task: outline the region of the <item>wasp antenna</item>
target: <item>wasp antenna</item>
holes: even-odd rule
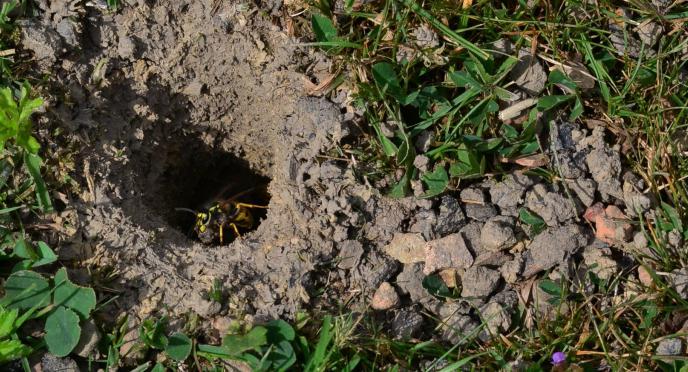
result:
[[[177,211],[189,212],[195,215],[199,212],[197,212],[191,209],[187,208],[175,208],[176,212]]]

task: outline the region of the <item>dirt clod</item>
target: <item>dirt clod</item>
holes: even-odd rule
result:
[[[423,317],[420,314],[413,310],[401,309],[394,316],[391,326],[393,334],[400,339],[408,339],[414,337],[422,329],[424,321]]]
[[[73,351],[73,353],[83,358],[87,358],[96,347],[100,341],[101,335],[93,319],[89,319],[81,323],[81,334],[79,342]]]
[[[484,249],[491,251],[498,251],[509,248],[514,245],[517,241],[514,230],[515,222],[512,217],[498,216],[487,220],[481,231],[481,244]]]
[[[496,337],[509,329],[511,325],[511,319],[510,315],[501,304],[494,302],[490,302],[480,308],[480,315],[485,325],[485,328],[479,336],[483,340],[487,340]]]
[[[576,217],[576,212],[571,205],[571,201],[561,194],[549,191],[543,184],[537,184],[527,193],[526,200],[526,207],[533,212],[539,215],[545,222],[549,226],[557,226],[565,223]]]
[[[529,53],[522,50],[519,54],[519,60],[511,71],[510,76],[514,81],[517,86],[532,96],[536,96],[544,90],[547,79],[547,75],[542,65],[537,58]]]
[[[43,68],[47,68],[57,61],[57,57],[64,55],[63,46],[63,42],[56,30],[51,27],[42,24],[26,21],[19,21],[22,34],[22,43],[23,47],[33,52],[35,60]]]
[[[657,346],[655,351],[657,355],[672,356],[681,355],[683,351],[683,343],[681,339],[677,338],[673,338],[669,339],[666,339],[659,342]]]
[[[620,200],[623,198],[622,187],[619,179],[621,172],[621,162],[619,153],[608,146],[604,139],[604,129],[601,127],[595,127],[591,135],[577,145],[580,148],[589,147],[591,148],[585,159],[586,164],[593,178],[598,186],[598,190],[602,195],[604,200],[609,200],[610,195]]]
[[[439,213],[437,217],[437,222],[434,228],[435,234],[441,237],[450,234],[458,232],[462,226],[466,223],[466,219],[464,213],[458,200],[451,196],[445,195],[440,199]]]
[[[495,291],[501,278],[500,274],[498,271],[481,266],[474,266],[465,271],[461,277],[462,287],[461,296],[465,298],[485,298]]]
[[[688,268],[683,268],[681,269],[677,269],[673,271],[668,275],[669,281],[672,287],[684,300],[688,298]]]
[[[502,214],[506,214],[516,216],[518,213],[517,209],[519,205],[523,203],[523,198],[527,189],[531,187],[534,183],[532,179],[526,175],[517,173],[508,175],[500,182],[498,182],[489,189],[491,201],[499,207]]]
[[[346,240],[340,244],[339,258],[338,267],[341,269],[349,270],[354,268],[358,266],[364,253],[363,245],[359,242],[354,240]]]
[[[425,247],[426,243],[422,236],[416,233],[395,233],[391,242],[383,248],[386,254],[404,264],[408,264],[425,261]]]
[[[442,331],[442,338],[447,341],[453,344],[462,344],[467,342],[471,334],[479,325],[479,323],[467,314],[464,308],[454,303],[444,303],[439,309],[438,313],[440,321],[440,327]]]
[[[579,225],[570,224],[565,226],[549,228],[537,235],[527,247],[525,265],[523,273],[523,277],[528,278],[541,271],[547,270],[557,265],[562,263],[579,249],[587,244],[588,238]]]
[[[80,371],[77,364],[73,359],[69,358],[59,358],[50,353],[46,353],[43,357],[41,361],[41,367],[43,372],[78,372]]]
[[[409,264],[405,265],[401,273],[396,277],[396,284],[404,294],[409,296],[412,302],[421,302],[429,296],[427,290],[423,287],[422,283],[425,276],[423,273],[423,264],[417,263],[415,264]]]
[[[585,248],[582,254],[585,263],[592,272],[602,279],[607,280],[611,279],[618,271],[618,265],[616,261],[610,257],[611,253],[609,249],[602,249],[599,247],[593,245]]]
[[[473,263],[474,259],[471,253],[466,246],[462,236],[457,233],[439,239],[428,242],[425,247],[425,262],[424,273],[428,275],[439,270],[450,268],[469,268]]]

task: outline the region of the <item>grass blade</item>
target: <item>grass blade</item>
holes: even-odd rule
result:
[[[326,316],[323,321],[321,329],[321,333],[318,342],[314,351],[305,368],[306,371],[313,371],[322,370],[317,367],[322,367],[324,366],[327,349],[334,335],[331,332],[331,326],[332,316]]]
[[[462,37],[445,25],[413,0],[401,0],[402,3],[412,11],[425,20],[431,25],[440,31],[456,43],[480,58],[485,59],[489,58],[489,54],[481,49],[473,43]]]
[[[32,178],[36,188],[36,196],[40,210],[45,213],[51,212],[53,209],[48,190],[41,174],[40,167],[41,169],[42,159],[38,156],[33,154],[25,153],[24,160],[26,167]]]

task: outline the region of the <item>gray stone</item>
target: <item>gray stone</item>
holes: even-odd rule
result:
[[[388,310],[397,307],[400,303],[400,299],[396,291],[392,285],[387,282],[383,282],[378,288],[375,292],[371,301],[371,307],[376,310]]]
[[[675,338],[665,339],[659,342],[655,351],[657,355],[676,356],[682,354],[683,350],[683,343],[681,339]]]
[[[473,264],[474,258],[468,249],[460,233],[455,233],[439,239],[428,242],[425,247],[425,262],[424,273],[428,275],[439,270],[450,268],[468,268]]]
[[[679,295],[684,300],[688,299],[688,268],[684,268],[678,269],[672,271],[668,276],[670,282],[672,287]]]
[[[481,231],[483,223],[478,222],[471,222],[464,226],[459,232],[463,238],[467,248],[474,254],[474,258],[479,256],[486,251],[482,246],[481,237]]]
[[[498,215],[496,208],[490,204],[465,204],[466,216],[474,220],[484,222],[490,218]]]
[[[408,230],[411,233],[420,233],[427,240],[434,238],[434,229],[437,224],[438,217],[433,210],[425,209],[415,214]],[[432,201],[428,199],[419,199],[419,207],[424,208],[430,208],[432,205]],[[424,205],[421,203],[426,203],[429,205]]]
[[[62,38],[65,43],[71,47],[79,47],[79,39],[78,37],[79,33],[76,24],[68,18],[64,18],[56,25],[55,29]]]
[[[573,254],[588,243],[588,238],[579,225],[572,224],[564,226],[549,228],[537,235],[528,246],[525,258],[525,265],[523,273],[523,278],[528,278],[533,275],[551,268],[564,262]]]
[[[496,216],[486,221],[481,231],[481,244],[484,249],[491,251],[498,251],[511,248],[517,241],[514,230],[515,225],[515,221],[512,217],[504,216]]]
[[[641,49],[641,42],[632,35],[626,30],[626,26],[632,18],[630,11],[625,8],[621,7],[617,9],[621,12],[621,19],[610,18],[609,23],[609,30],[611,31],[610,40],[619,55],[627,55],[634,58],[639,57]]]
[[[641,46],[641,42],[637,39],[631,35],[627,35],[627,36],[622,33],[612,33],[610,36],[610,40],[617,53],[622,56],[628,55],[629,57],[636,58],[640,57]],[[650,55],[654,54],[652,50],[647,50],[647,54]]]
[[[496,41],[492,43],[492,47],[493,51],[498,52],[492,54],[498,57],[499,55],[506,56],[512,56],[515,52],[515,44],[508,39],[504,38]]]
[[[510,286],[505,286],[507,288],[493,295],[490,301],[501,304],[506,310],[511,310],[515,308],[519,303],[519,295],[513,290],[512,290]]]
[[[465,271],[461,276],[462,288],[461,297],[468,298],[484,298],[490,295],[497,287],[501,278],[500,273],[497,271],[482,266],[478,267],[474,266]]]
[[[395,132],[397,131],[398,127],[398,126],[397,122],[393,121],[385,121],[380,123],[380,129],[383,135],[388,138],[392,138],[395,137]]]
[[[428,130],[423,130],[416,138],[415,145],[416,149],[419,153],[423,154],[430,150],[432,144],[435,136],[433,132]]]
[[[493,338],[506,331],[511,327],[511,317],[508,311],[500,304],[495,302],[491,302],[480,307],[479,312],[484,325],[484,327],[479,336],[481,340],[486,341]]]
[[[683,244],[683,238],[680,233],[676,230],[671,230],[666,236],[667,244],[671,247],[676,249],[681,248],[682,248]]]
[[[507,263],[512,259],[511,255],[503,251],[485,251],[475,258],[474,263],[475,266],[488,266],[499,267]]]
[[[81,323],[81,334],[79,342],[73,351],[73,353],[83,358],[87,358],[96,347],[101,338],[101,334],[92,318],[85,321]]]
[[[464,188],[460,193],[460,199],[463,203],[470,204],[485,204],[487,201],[485,193],[482,189],[474,187]]]
[[[520,274],[523,269],[524,261],[523,254],[519,253],[514,256],[512,260],[505,263],[498,268],[502,276],[507,283],[512,284],[516,283],[520,279]]]
[[[393,274],[397,272],[399,268],[399,264],[396,260],[392,260],[374,251],[368,254],[354,272],[354,279],[365,283],[364,288],[376,288],[391,278]]]
[[[438,313],[440,321],[440,328],[442,333],[441,337],[445,340],[453,344],[464,344],[475,338],[477,335],[477,330],[479,323],[466,314],[465,308],[462,307],[454,303],[444,303],[439,309]]]
[[[422,269],[424,265],[417,263],[415,264],[406,264],[403,269],[396,279],[396,284],[403,294],[408,295],[412,302],[421,302],[430,296],[425,288],[423,287],[422,282],[425,277]]]
[[[402,309],[397,312],[392,320],[391,327],[392,331],[396,338],[403,339],[409,339],[413,337],[422,329],[424,321],[423,317],[418,312],[408,309]]]
[[[657,42],[661,36],[663,32],[663,27],[659,23],[652,21],[648,21],[640,24],[636,29],[637,32],[641,41],[649,47],[654,47]]]
[[[648,241],[646,237],[644,232],[640,231],[635,234],[633,238],[633,244],[635,248],[643,252],[647,250],[648,248]]]
[[[436,234],[441,237],[450,234],[458,232],[466,222],[466,218],[459,203],[455,198],[448,195],[446,195],[441,198],[441,202],[439,208],[439,214],[437,218],[437,222],[434,228]]]

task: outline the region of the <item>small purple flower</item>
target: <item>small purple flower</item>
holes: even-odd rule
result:
[[[556,366],[560,365],[566,362],[566,354],[562,352],[554,352],[551,359],[553,365]]]

